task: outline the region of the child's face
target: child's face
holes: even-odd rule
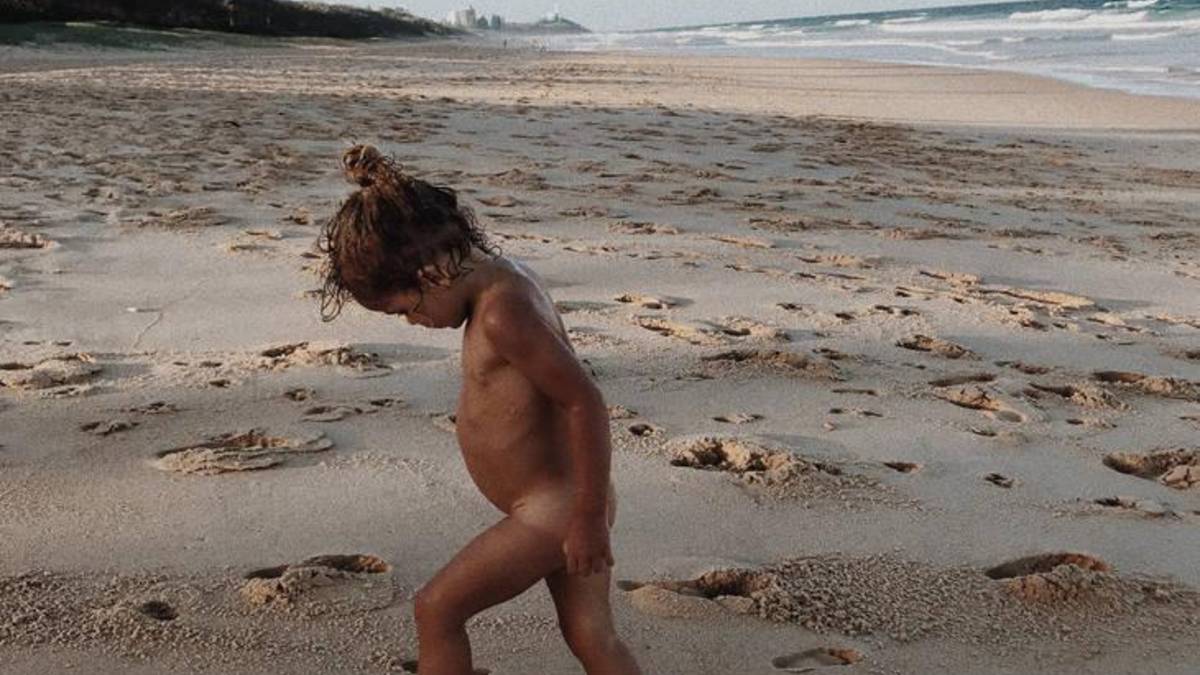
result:
[[[381,299],[360,299],[359,303],[368,309],[387,314],[405,317],[411,325],[428,325],[422,320],[423,316],[420,312],[420,307],[423,303],[423,296],[418,290],[412,289],[394,293]]]

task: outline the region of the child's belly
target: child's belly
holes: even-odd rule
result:
[[[464,389],[456,415],[456,434],[468,473],[486,498],[505,513],[511,513],[517,500],[552,485],[563,485],[570,481],[570,458],[562,416],[557,407],[543,397],[508,391],[502,396],[468,394]]]

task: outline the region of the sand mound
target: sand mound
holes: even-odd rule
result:
[[[161,470],[187,474],[212,475],[229,472],[265,469],[285,462],[288,455],[326,451],[334,444],[321,434],[302,439],[268,436],[262,429],[253,429],[246,432],[232,432],[213,437],[199,444],[165,451],[159,454],[155,465]]]
[[[373,555],[325,555],[309,558],[296,565],[285,565],[252,571],[245,576],[246,580],[240,589],[241,597],[250,604],[257,606],[285,606],[299,609],[309,615],[333,613],[341,614],[376,610],[390,605],[394,597],[391,575],[391,566],[385,561]]]
[[[43,389],[86,382],[103,369],[97,365],[90,354],[80,353],[48,358],[33,364],[28,364],[16,362],[0,363],[0,385],[20,389]]]
[[[1120,472],[1158,481],[1166,486],[1178,489],[1185,489],[1200,486],[1200,450],[1190,450],[1179,449],[1159,451],[1147,454],[1123,453],[1111,453],[1103,459],[1105,465]]]

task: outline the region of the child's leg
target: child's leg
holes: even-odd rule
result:
[[[574,576],[561,569],[548,576],[546,580],[556,606],[560,628],[571,650],[583,665],[588,675],[641,675],[641,670],[631,654],[616,634],[609,602],[610,594],[610,570],[587,576]]]
[[[566,566],[560,538],[509,516],[476,537],[465,547],[418,592],[414,601],[414,611],[418,630],[420,675],[471,675],[471,654],[465,627],[466,621],[476,613],[517,596],[541,579]]]

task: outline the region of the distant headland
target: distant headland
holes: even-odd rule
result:
[[[103,3],[89,0],[0,0],[0,23],[102,21],[133,24],[156,28],[181,28],[272,36],[352,38],[434,36],[460,34],[462,30],[394,9],[372,9],[287,0],[112,0]]]

